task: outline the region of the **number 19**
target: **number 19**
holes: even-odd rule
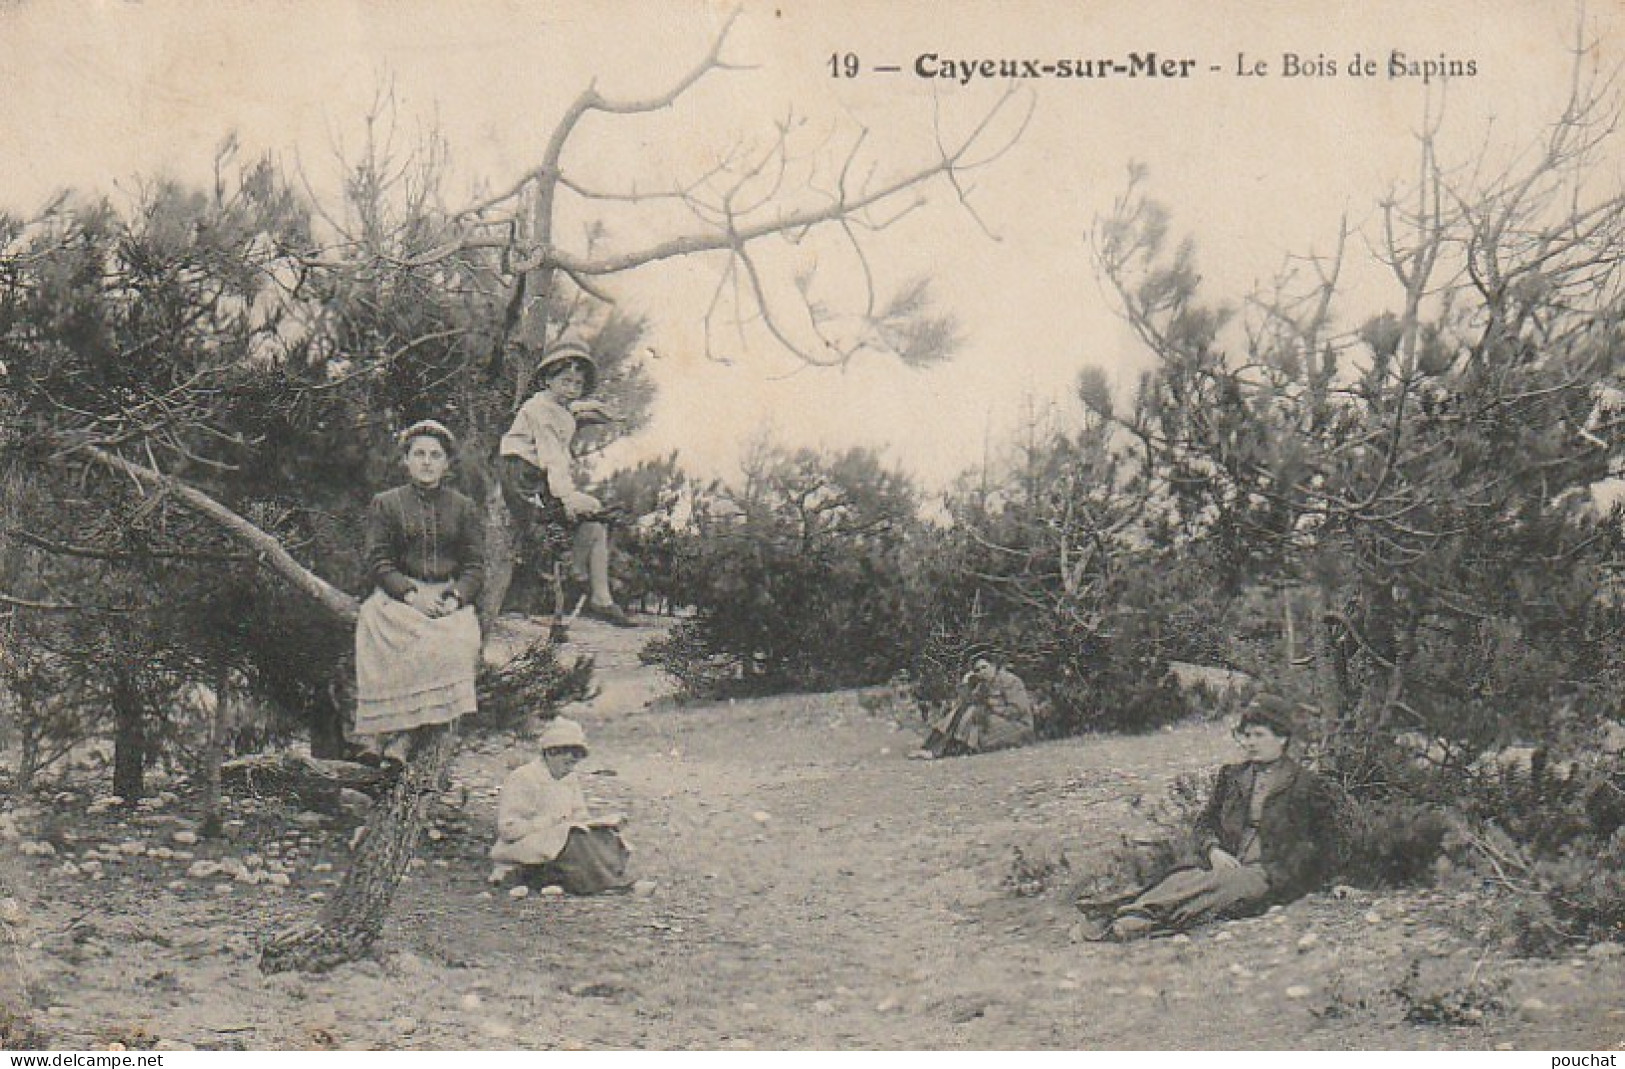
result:
[[[832,78],[854,78],[860,73],[860,61],[856,54],[851,52],[835,53],[830,56],[829,63]]]

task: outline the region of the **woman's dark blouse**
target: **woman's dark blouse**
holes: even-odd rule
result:
[[[443,486],[427,491],[411,483],[374,496],[367,518],[365,558],[369,576],[376,586],[399,601],[420,581],[439,582],[450,580],[462,604],[470,604],[482,588],[484,567],[484,524],[479,508],[467,496]]]

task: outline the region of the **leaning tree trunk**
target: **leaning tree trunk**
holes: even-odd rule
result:
[[[379,938],[396,890],[412,859],[431,804],[458,746],[454,725],[416,729],[406,767],[391,792],[372,809],[363,839],[339,890],[315,923],[278,936],[263,948],[259,966],[266,974],[285,971],[324,972],[365,955]]]
[[[423,728],[414,732],[407,766],[390,795],[373,808],[367,828],[340,889],[314,924],[291,931],[272,940],[261,952],[261,969],[267,972],[295,970],[320,972],[363,956],[378,939],[397,888],[411,860],[431,802],[457,748],[453,727]],[[284,578],[342,620],[355,621],[359,602],[300,564],[277,539],[203,492],[178,479],[92,446],[79,446],[93,459],[170,495],[173,500],[219,524],[230,536],[256,553],[263,566]]]

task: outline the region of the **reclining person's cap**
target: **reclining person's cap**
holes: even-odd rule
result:
[[[961,662],[966,669],[973,667],[977,660],[985,659],[991,662],[997,662],[1002,659],[998,648],[990,642],[974,642],[965,647],[961,654]]]
[[[588,749],[584,730],[578,722],[564,717],[556,717],[547,724],[538,736],[537,743],[542,751],[561,748],[573,748]]]
[[[585,379],[584,393],[592,393],[595,387],[598,371],[596,363],[587,347],[578,341],[566,340],[557,343],[545,352],[536,369],[536,377],[544,382],[554,373],[573,362],[580,365]]]
[[[1295,732],[1294,722],[1297,710],[1293,703],[1281,696],[1267,692],[1261,692],[1252,698],[1242,711],[1240,724],[1261,724],[1280,738],[1290,738]]]

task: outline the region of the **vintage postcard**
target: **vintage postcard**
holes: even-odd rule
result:
[[[0,835],[0,1049],[119,1051],[533,1049],[1617,1050],[1625,1041],[1621,727],[1625,290],[1625,9],[1613,1],[751,0],[266,0],[0,4]]]

